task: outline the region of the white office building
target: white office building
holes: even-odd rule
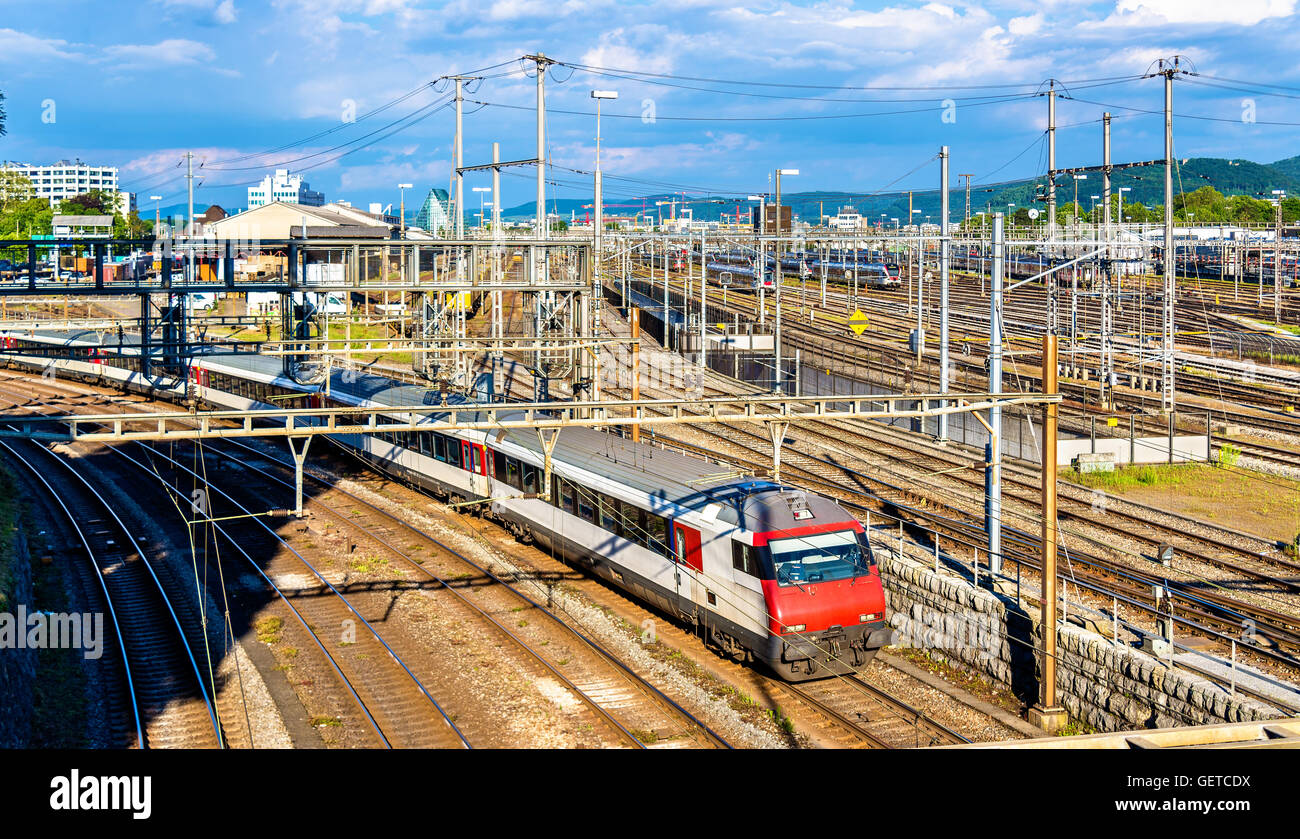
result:
[[[260,184],[248,188],[247,206],[249,210],[276,202],[298,204],[309,206],[321,206],[325,203],[323,193],[311,190],[309,184],[303,181],[301,175],[291,175],[288,169],[276,169],[274,175],[267,175]]]
[[[79,160],[61,160],[53,164],[37,165],[5,161],[0,168],[12,170],[25,177],[32,183],[34,196],[46,199],[54,206],[59,201],[94,190],[101,190],[112,193],[120,202],[118,169],[114,167],[88,165]]]

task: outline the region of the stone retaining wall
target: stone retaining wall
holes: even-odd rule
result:
[[[1031,702],[1038,692],[1038,666],[1033,650],[1042,647],[1039,609],[1011,596],[972,586],[970,580],[947,572],[935,573],[933,567],[898,553],[897,545],[874,540],[873,545],[882,573],[896,644],[924,649],[989,678]],[[1272,719],[1282,715],[1272,708],[1242,696],[1234,696],[1205,678],[1175,669],[1149,654],[1070,623],[1058,625],[1058,698],[1073,718],[1101,731]]]
[[[30,738],[33,719],[33,689],[38,663],[38,650],[21,648],[0,648],[0,711],[0,748],[25,748]],[[30,558],[22,531],[13,533],[13,544],[8,570],[9,588],[0,606],[0,611],[14,614],[19,604],[25,604],[31,609],[33,598]]]

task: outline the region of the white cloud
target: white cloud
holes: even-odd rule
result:
[[[1290,16],[1295,13],[1296,0],[1238,0],[1232,3],[1225,3],[1220,0],[1119,0],[1107,22],[1119,25],[1148,26],[1161,22],[1177,24],[1220,24],[1252,26],[1263,20]]]
[[[70,45],[68,41],[60,39],[42,38],[7,28],[0,28],[0,61],[16,59],[52,59],[57,58],[70,59],[83,57],[67,49]]]
[[[161,3],[167,11],[177,10],[181,13],[186,15],[198,12],[210,12],[214,21],[221,24],[229,24],[237,21],[237,10],[234,4],[234,0],[154,0]]]
[[[215,52],[205,44],[187,39],[168,39],[151,45],[114,45],[103,48],[106,56],[127,66],[188,65],[213,61],[216,56]]]
[[[1008,31],[1013,35],[1020,36],[1034,34],[1042,27],[1044,20],[1044,16],[1040,13],[1035,15],[1012,18],[1007,25]]]

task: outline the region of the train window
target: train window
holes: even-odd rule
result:
[[[755,548],[739,541],[733,541],[732,545],[733,561],[733,568],[754,576],[760,576]]]
[[[575,491],[577,503],[577,513],[579,517],[588,522],[597,523],[597,502],[596,495],[587,488],[571,484]]]
[[[460,441],[454,438],[448,438],[446,448],[447,462],[454,467],[461,468],[462,466]]]
[[[506,475],[505,480],[507,484],[516,489],[523,489],[521,465],[519,461],[513,458],[507,458],[498,456],[498,462],[505,462]]]
[[[522,488],[525,493],[531,495],[537,495],[541,493],[541,471],[534,465],[525,463],[521,463]]]
[[[646,513],[646,526],[649,537],[649,543],[647,547],[651,550],[665,556],[669,556],[669,550],[667,542],[667,535],[668,523],[666,518],[652,513]]]
[[[431,456],[432,452],[432,443],[431,436],[432,432],[416,432],[419,443],[419,450],[422,455]]]
[[[438,460],[447,462],[447,438],[443,435],[433,431],[434,443],[434,457]]]
[[[627,539],[643,547],[647,547],[647,533],[645,525],[645,511],[627,502],[621,502],[623,522],[622,536]]]
[[[556,475],[554,480],[558,490],[554,495],[559,501],[559,507],[567,513],[576,514],[576,509],[574,487],[572,483]]]
[[[617,535],[622,535],[620,524],[621,524],[618,508],[619,502],[605,495],[600,495],[599,500],[600,504],[599,523],[602,528]]]
[[[493,476],[497,481],[507,482],[508,466],[509,458],[498,452],[490,452],[493,468]]]

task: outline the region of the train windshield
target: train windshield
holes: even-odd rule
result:
[[[857,532],[846,530],[835,532],[773,540],[768,545],[778,584],[782,586],[846,579],[866,574],[870,563],[869,549],[864,546]]]

